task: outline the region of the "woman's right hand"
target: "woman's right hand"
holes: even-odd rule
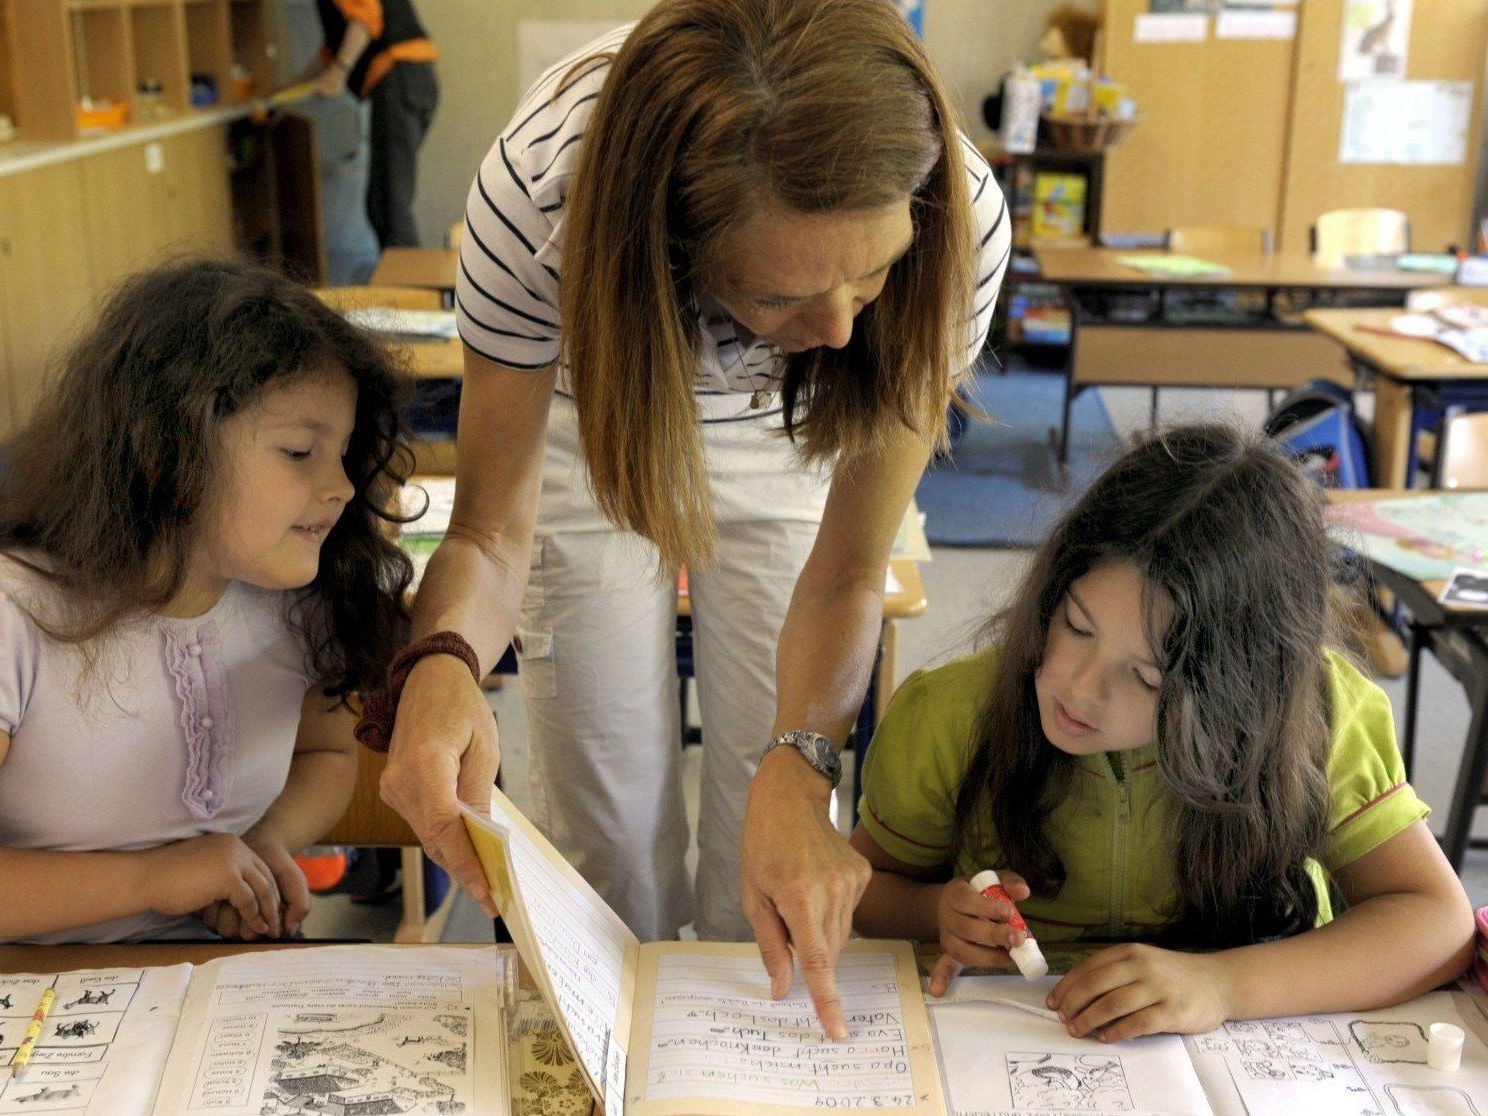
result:
[[[165,916],[191,915],[219,901],[232,905],[242,925],[265,937],[280,936],[280,894],[271,869],[241,838],[232,834],[212,834],[167,844],[144,852],[147,901],[150,909]]]
[[[966,877],[951,879],[941,890],[938,908],[940,943],[944,952],[931,974],[930,995],[937,997],[944,995],[955,976],[966,966],[1000,966],[1009,963],[1009,950],[1027,940],[1027,933],[1013,928],[1007,922],[1015,911],[1011,903],[988,898],[972,889]],[[1022,877],[1010,871],[998,868],[998,878],[1013,900],[1020,901],[1029,897],[1030,889]]]
[[[420,659],[408,676],[399,701],[388,761],[380,782],[381,799],[406,819],[431,857],[493,918],[498,915],[484,872],[465,829],[459,806],[464,802],[484,815],[488,810],[500,759],[496,724],[491,708],[467,666],[455,656],[435,654]]]

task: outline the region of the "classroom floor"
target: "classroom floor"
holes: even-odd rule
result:
[[[900,674],[956,656],[968,649],[979,621],[1003,605],[1024,570],[1031,552],[1020,550],[934,548],[934,560],[921,568],[929,606],[923,618],[901,624]],[[1438,831],[1445,821],[1445,806],[1457,768],[1469,710],[1460,687],[1428,654],[1423,660],[1415,787],[1426,802],[1439,808],[1429,821]],[[311,936],[343,936],[390,940],[397,921],[397,905],[357,906],[340,897],[318,899],[304,930]],[[1264,393],[1168,389],[1162,393],[1161,421],[1168,422],[1233,415],[1258,426],[1266,414]],[[528,803],[525,719],[519,680],[512,679],[490,697],[501,727],[505,788],[518,807]],[[1147,389],[1100,389],[1118,432],[1129,435],[1145,430],[1148,419]],[[491,923],[462,895],[445,927],[444,941],[491,940]],[[1475,907],[1488,906],[1488,851],[1469,852],[1463,879]],[[696,817],[701,748],[688,748],[683,770],[690,813]],[[1396,707],[1398,727],[1405,680],[1381,680]],[[1479,812],[1476,835],[1488,837],[1488,808]],[[848,789],[843,785],[839,816],[845,819]]]

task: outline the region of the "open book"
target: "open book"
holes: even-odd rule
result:
[[[907,942],[854,941],[839,963],[836,977],[852,1036],[841,1043],[825,1039],[799,975],[788,998],[774,1001],[755,945],[671,942],[641,944],[603,900],[498,790],[488,818],[467,810],[467,825],[512,938],[572,1046],[591,1090],[610,1116],[663,1116],[731,1114],[747,1116],[820,1110],[855,1112],[889,1109],[926,1115],[944,1111],[940,1080],[912,948]]]
[[[852,1035],[840,1044],[824,1040],[799,976],[788,1000],[772,1002],[756,946],[673,942],[640,944],[608,906],[498,790],[488,818],[466,811],[467,825],[509,929],[607,1116],[658,1116],[879,1110],[1037,1116],[1058,1112],[1178,1116],[1374,1116],[1488,1116],[1488,999],[1480,990],[1435,992],[1391,1009],[1227,1024],[1208,1035],[1158,1035],[1118,1044],[1073,1038],[1042,1004],[1058,976],[1030,983],[1017,976],[960,976],[945,999],[926,1003],[908,942],[853,941],[838,968],[838,981]],[[1426,1036],[1433,1022],[1454,1023],[1467,1033],[1460,1069],[1449,1073],[1426,1067]]]
[[[505,1016],[515,985],[515,969],[497,949],[347,946],[275,950],[242,954],[199,965],[87,970],[56,974],[0,975],[0,1065],[7,1068],[44,988],[53,987],[56,995],[32,1058],[19,1079],[0,1069],[0,1113],[70,1112],[98,1116],[254,1116],[266,1113],[396,1112],[403,1113],[507,1112],[510,1107]]]

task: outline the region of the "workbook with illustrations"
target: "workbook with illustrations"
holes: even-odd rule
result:
[[[505,1016],[516,986],[511,954],[498,949],[364,945],[291,948],[245,953],[196,965],[95,969],[53,974],[0,974],[0,1108],[0,1114],[73,1113],[89,1116],[260,1116],[265,1114],[396,1113],[400,1114],[507,1113],[510,1107]],[[50,987],[55,995],[29,1063],[18,1078],[8,1068],[43,991]]]
[[[592,1093],[610,1116],[697,1116],[893,1110],[966,1116],[1042,1116],[1058,1112],[1231,1116],[1295,1115],[1412,1116],[1418,1113],[1488,1114],[1462,1105],[1488,1094],[1488,1014],[1466,991],[1437,992],[1390,1010],[1229,1024],[1206,1036],[1158,1035],[1118,1044],[1073,1038],[1042,1003],[1058,977],[1031,982],[1018,977],[962,975],[942,1001],[924,997],[911,945],[904,942],[853,940],[838,964],[837,980],[850,1033],[841,1043],[824,1039],[799,973],[788,997],[773,1002],[757,949],[752,943],[639,942],[615,913],[499,790],[486,817],[467,810],[466,823],[509,931],[570,1044]],[[1450,1073],[1427,1068],[1425,1036],[1432,1022],[1449,1022],[1468,1032],[1460,1068]]]

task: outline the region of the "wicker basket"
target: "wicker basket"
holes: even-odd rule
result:
[[[1107,116],[1083,114],[1045,114],[1043,118],[1048,135],[1056,148],[1074,151],[1101,151],[1115,146],[1124,140],[1138,122],[1138,118],[1120,119]]]

